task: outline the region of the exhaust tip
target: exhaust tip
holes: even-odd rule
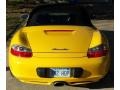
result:
[[[53,85],[56,86],[61,87],[59,86],[63,86],[67,83],[58,81],[56,82],[54,82]]]

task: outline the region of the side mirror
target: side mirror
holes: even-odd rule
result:
[[[29,16],[29,14],[24,14],[19,17],[22,19],[27,19]]]

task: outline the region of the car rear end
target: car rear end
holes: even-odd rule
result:
[[[13,75],[18,79],[23,82],[39,84],[48,85],[58,82],[62,83],[66,83],[70,85],[83,84],[94,82],[98,81],[99,80],[105,76],[108,71],[109,65],[109,48],[107,40],[98,30],[94,27],[86,16],[82,18],[82,16],[85,16],[83,12],[76,15],[76,12],[70,12],[66,11],[62,12],[64,8],[62,7],[63,9],[59,12],[53,11],[48,13],[44,12],[42,14],[38,12],[34,15],[30,16],[26,27],[21,28],[13,37],[9,48],[9,63],[10,69]]]
[[[103,40],[101,35],[99,31],[93,30],[91,28],[87,27],[66,26],[62,26],[65,30],[61,29],[63,28],[58,28],[61,30],[56,31],[56,30],[59,26],[48,26],[44,27],[34,27],[28,28],[28,27],[23,29],[21,37],[19,38],[14,37],[10,47],[11,47],[9,53],[10,51],[9,58],[10,68],[14,76],[22,81],[32,83],[39,83],[50,84],[57,81],[63,81],[69,84],[77,84],[94,82],[104,77],[108,70],[109,64],[109,56],[107,43],[105,39]],[[17,40],[22,41],[21,39],[22,39],[26,42],[25,43],[21,42],[14,44],[14,42],[19,41]],[[27,38],[27,41],[24,39]],[[48,27],[50,30],[46,28]],[[46,30],[48,30],[47,34]],[[40,30],[41,32],[38,31]],[[37,33],[32,33],[35,32]]]

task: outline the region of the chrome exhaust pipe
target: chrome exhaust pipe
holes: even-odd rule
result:
[[[65,84],[65,82],[64,82],[56,81],[58,82],[54,82],[53,85],[56,86],[64,86]]]

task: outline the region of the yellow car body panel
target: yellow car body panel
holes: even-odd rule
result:
[[[46,26],[38,26],[24,27],[17,31],[14,35],[11,41],[9,48],[9,63],[10,69],[12,73],[15,77],[21,81],[29,83],[41,84],[48,85],[56,81],[64,81],[72,85],[74,81],[75,82],[77,83],[84,84],[90,82],[95,82],[99,80],[105,76],[108,71],[110,63],[109,53],[105,56],[94,58],[88,58],[87,55],[88,48],[91,48],[97,46],[101,44],[107,40],[103,40],[101,35],[99,31],[89,27],[85,26],[78,26],[52,25],[48,25]],[[38,68],[77,68],[82,67],[84,71],[82,76],[79,78],[70,77],[64,78],[44,78],[37,75],[36,70]],[[12,55],[10,51],[13,44],[15,44],[22,45],[31,48],[33,53],[33,56],[29,58],[20,57]],[[49,30],[58,30],[58,32],[49,32]],[[69,31],[67,32],[59,32],[59,30],[67,30]],[[60,50],[54,50],[54,48],[56,48],[60,49]],[[66,50],[61,50],[61,49],[66,48],[64,49]]]
[[[60,25],[62,26],[57,26],[51,25],[53,26],[36,26],[26,27],[22,28],[20,32],[22,32],[17,34],[21,36],[16,36],[15,40],[15,42],[17,38],[19,39],[23,39],[27,37],[28,39],[28,40],[19,40],[20,42],[18,43],[21,43],[32,47],[32,51],[35,52],[52,52],[54,51],[50,48],[58,47],[63,48],[69,48],[69,52],[87,52],[89,46],[92,38],[92,35],[94,31],[92,28],[84,26],[68,26]],[[48,31],[50,30],[74,30],[70,32],[50,32]],[[30,42],[28,44],[27,41],[28,41]],[[48,32],[44,32],[47,30]],[[84,43],[84,48],[83,46]],[[12,42],[14,42],[13,40]],[[22,41],[26,41],[24,42]],[[38,42],[39,40],[39,44]],[[18,38],[19,37],[21,38]]]

